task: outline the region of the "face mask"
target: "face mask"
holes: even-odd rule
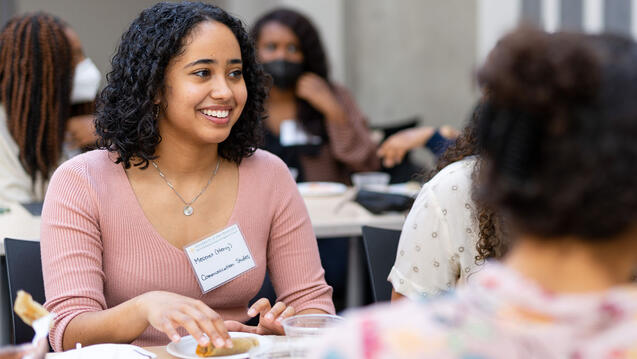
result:
[[[76,65],[74,73],[71,96],[71,104],[75,104],[89,102],[93,101],[95,99],[99,86],[101,78],[101,74],[93,62],[87,57]]]
[[[272,76],[274,85],[275,86],[282,89],[290,89],[295,85],[297,80],[303,72],[303,64],[292,62],[285,60],[275,60],[267,63],[263,63],[264,70]]]

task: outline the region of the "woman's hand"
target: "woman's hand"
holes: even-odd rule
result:
[[[313,73],[307,73],[303,74],[297,81],[296,90],[296,96],[308,102],[315,108],[325,115],[327,119],[334,119],[341,120],[345,113],[342,106],[335,96],[327,81],[321,77]]]
[[[411,149],[424,146],[425,142],[435,133],[435,128],[426,126],[428,127],[422,127],[412,128],[400,131],[394,134],[385,140],[378,149],[377,154],[383,160],[383,164],[386,168],[390,168],[402,162],[405,155]]]
[[[268,298],[261,298],[252,305],[248,311],[249,317],[254,317],[259,313],[259,322],[258,326],[249,326],[237,321],[226,321],[225,323],[227,328],[231,331],[237,331],[253,333],[263,335],[284,335],[284,331],[281,322],[282,320],[295,314],[295,309],[291,306],[287,306],[282,302],[278,302],[271,308]]]
[[[232,343],[222,317],[201,301],[169,292],[153,291],[139,296],[138,305],[145,315],[149,324],[163,332],[175,343],[181,338],[176,329],[182,327],[195,338],[199,345],[206,346],[211,339],[215,347],[232,347]]]

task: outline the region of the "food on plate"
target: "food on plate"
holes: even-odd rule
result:
[[[224,356],[229,355],[242,354],[247,352],[251,349],[259,345],[258,339],[251,337],[242,337],[238,338],[232,338],[233,348],[217,348],[211,342],[206,346],[197,345],[196,354],[201,357],[205,357]]]
[[[27,324],[31,326],[34,321],[49,314],[49,312],[41,305],[33,300],[31,295],[20,289],[17,293],[17,297],[14,306],[14,310],[19,317]]]

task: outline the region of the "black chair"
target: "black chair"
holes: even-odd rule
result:
[[[385,229],[367,226],[363,226],[362,229],[365,260],[368,268],[373,302],[381,302],[391,300],[392,284],[386,280],[395,261],[400,235],[400,230]]]
[[[17,291],[21,289],[31,294],[34,300],[39,303],[44,303],[45,299],[40,252],[40,242],[34,241],[5,238],[4,241],[6,266],[9,292],[11,319],[12,323],[11,332],[11,344],[18,344],[30,342],[34,335],[33,329],[22,321],[13,310],[13,306],[17,295]]]

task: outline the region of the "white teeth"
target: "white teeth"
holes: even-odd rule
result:
[[[205,109],[200,111],[207,116],[211,116],[219,118],[224,118],[228,116],[229,115],[229,111],[227,110],[218,110],[220,111],[214,110],[207,110]]]

